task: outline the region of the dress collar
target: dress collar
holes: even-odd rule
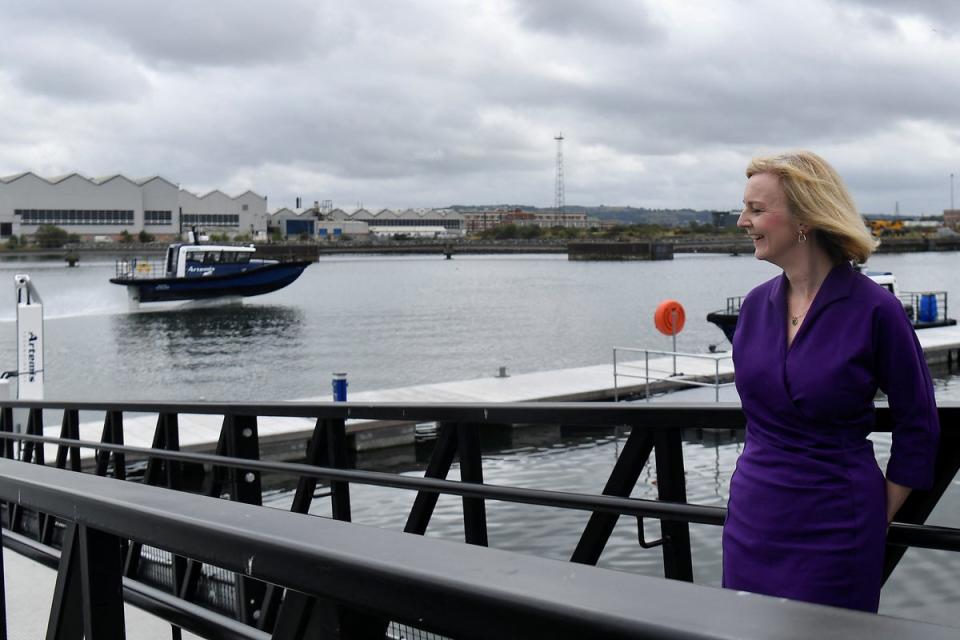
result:
[[[810,320],[822,309],[831,303],[849,296],[855,279],[855,272],[849,262],[844,261],[833,267],[821,285],[806,315],[805,322]],[[788,287],[787,276],[783,273],[775,281],[769,292],[768,300],[786,319],[786,294]]]

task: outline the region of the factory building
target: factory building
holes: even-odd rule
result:
[[[513,224],[519,226],[536,226],[542,228],[562,227],[571,228],[587,228],[600,225],[600,220],[588,218],[586,213],[580,212],[575,213],[569,212],[560,213],[551,211],[526,211],[519,209],[485,209],[473,211],[463,211],[460,215],[464,222],[466,232],[471,233],[483,232],[502,225]]]
[[[0,179],[0,239],[34,234],[41,225],[53,225],[86,239],[110,237],[118,240],[124,231],[132,236],[144,231],[162,240],[172,239],[194,224],[210,233],[224,233],[228,235],[248,234],[254,237],[265,235],[267,225],[266,198],[251,191],[232,197],[216,190],[202,196],[198,196],[159,176],[137,179],[116,175],[91,179],[76,173],[49,179],[28,172]]]
[[[385,209],[375,212],[362,208],[349,212],[339,208],[321,212],[318,207],[303,210],[281,209],[270,215],[268,225],[271,232],[278,232],[285,238],[307,236],[322,239],[335,239],[345,236],[358,237],[375,236],[388,237],[396,235],[436,238],[460,237],[465,234],[466,228],[463,217],[455,211],[444,209],[408,209],[400,211]]]
[[[315,209],[298,210],[287,208],[283,208],[269,215],[268,228],[271,235],[277,233],[285,239],[315,238],[323,240],[336,240],[346,237],[353,237],[366,238],[369,234],[369,226],[364,222],[351,220],[346,216],[335,218],[331,216],[318,216]]]
[[[375,213],[360,208],[347,217],[351,220],[365,222],[370,228],[371,234],[392,236],[398,234],[427,237],[440,237],[463,236],[466,231],[463,216],[455,211],[446,209],[408,209],[400,211],[385,209]]]

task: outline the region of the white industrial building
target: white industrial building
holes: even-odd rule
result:
[[[400,211],[385,209],[375,212],[360,208],[349,212],[339,208],[322,212],[318,207],[307,209],[280,209],[269,215],[268,227],[271,233],[278,232],[285,238],[308,237],[333,240],[346,236],[357,237],[402,235],[419,237],[440,238],[458,237],[464,235],[466,229],[463,217],[455,211],[444,209],[408,209]]]
[[[54,225],[82,238],[107,237],[118,239],[124,231],[133,236],[144,230],[160,239],[171,239],[194,225],[209,233],[248,234],[254,237],[265,235],[267,227],[266,198],[251,191],[232,197],[216,190],[202,196],[198,196],[159,176],[142,179],[131,179],[119,174],[107,177],[91,179],[76,173],[49,179],[27,172],[0,179],[0,238],[34,234],[40,225]]]
[[[384,209],[374,213],[362,208],[350,213],[337,208],[329,214],[330,218],[364,222],[369,226],[371,234],[385,236],[399,234],[424,237],[458,237],[464,235],[466,231],[463,216],[455,211],[447,209],[408,209],[400,211]]]

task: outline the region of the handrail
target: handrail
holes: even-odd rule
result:
[[[618,377],[645,379],[645,399],[649,402],[651,395],[650,384],[651,380],[702,387],[713,387],[715,391],[715,401],[720,402],[720,387],[732,386],[733,382],[725,383],[720,383],[720,360],[732,360],[732,353],[727,352],[699,353],[690,353],[684,352],[631,347],[613,347],[614,400],[619,401],[619,390]],[[709,360],[714,363],[713,382],[702,382],[691,377],[679,377],[685,375],[677,372],[677,357],[693,359]],[[643,354],[644,358],[643,374],[635,375],[621,372],[622,369],[641,369],[637,365],[619,362],[618,352],[623,352]],[[673,372],[650,368],[650,355],[660,355],[673,356]],[[665,376],[651,375],[651,370],[654,374],[659,373],[669,374]]]
[[[444,494],[550,507],[722,526],[728,509],[722,507],[664,502],[640,498],[621,498],[610,496],[472,483],[401,475],[381,472],[343,469],[294,463],[268,461],[201,453],[163,450],[43,436],[0,433],[0,438],[120,452],[167,460],[210,464],[228,468],[276,472],[331,481],[345,481],[373,486],[422,491],[434,491]],[[889,528],[891,544],[960,552],[960,529],[925,525],[919,526],[893,522]]]
[[[644,544],[662,545],[665,576],[691,581],[690,548],[686,531],[689,523],[722,525],[727,510],[721,507],[686,503],[681,436],[686,428],[744,429],[745,418],[739,403],[534,403],[462,404],[440,403],[224,403],[0,401],[0,456],[13,457],[13,442],[21,442],[24,461],[44,462],[44,444],[58,447],[57,465],[81,470],[80,448],[96,450],[96,474],[107,474],[110,458],[117,478],[126,475],[125,455],[148,461],[142,482],[176,488],[182,462],[204,470],[202,493],[212,496],[230,495],[230,500],[258,504],[262,499],[260,476],[268,472],[300,478],[291,510],[307,514],[313,497],[330,496],[333,518],[350,520],[350,484],[368,484],[417,492],[404,531],[424,534],[440,493],[462,497],[465,539],[472,544],[486,545],[485,500],[500,501],[588,511],[592,515],[570,560],[593,565],[600,556],[618,515],[637,518],[638,536],[645,518],[660,520],[662,539]],[[629,434],[601,496],[489,484],[483,480],[479,435],[483,425],[539,425],[565,424],[604,429],[628,427]],[[423,478],[353,469],[346,462],[345,426],[361,420],[407,421],[437,421],[439,438]],[[960,403],[942,403],[940,414],[943,435],[935,488],[930,492],[915,492],[889,529],[887,576],[907,546],[960,551],[960,529],[921,526],[960,467]],[[259,460],[258,425],[267,425],[273,416],[316,420],[303,426],[312,434],[305,464]],[[238,622],[271,631],[281,596],[261,591],[242,574],[224,578],[236,581]],[[216,454],[179,450],[178,419],[188,414],[224,417]],[[19,502],[6,506],[5,527],[37,537],[45,546],[60,544],[49,509],[27,512]],[[123,445],[123,417],[132,414],[152,414],[158,416],[153,448]],[[202,600],[189,576],[175,559],[164,560],[183,607],[163,617],[186,616]],[[656,448],[657,501],[629,498],[642,468],[653,464],[652,450]],[[80,411],[104,414],[102,441],[81,440],[77,422]],[[42,436],[45,411],[64,411],[60,437]],[[878,403],[876,431],[890,431],[892,413],[884,403]],[[13,408],[29,410],[26,433],[13,432]],[[460,482],[446,479],[453,459],[460,458]],[[133,570],[124,576],[155,580],[152,585],[170,584]],[[132,544],[126,561],[140,557],[140,543]],[[258,623],[249,616],[262,608],[269,612]],[[316,494],[316,481],[329,482],[329,490]]]
[[[123,627],[123,616],[119,588],[118,558],[110,553],[124,538],[163,548],[175,554],[235,571],[245,576],[332,601],[335,606],[415,624],[434,632],[467,638],[531,636],[565,638],[588,637],[625,638],[795,638],[797,632],[828,631],[834,637],[869,640],[878,637],[953,638],[956,630],[929,624],[774,599],[612,571],[437,540],[197,496],[180,494],[172,501],[168,490],[0,460],[0,498],[45,511],[67,522],[69,532],[77,530],[80,538],[60,566],[61,576],[95,565],[105,581],[81,580],[76,584],[85,593],[79,610],[64,611],[61,625],[82,622],[84,629]],[[57,589],[62,604],[80,595]]]
[[[707,427],[741,429],[746,425],[740,402],[666,402],[654,404],[606,402],[445,403],[441,402],[403,403],[388,402],[374,403],[350,402],[149,402],[145,401],[119,402],[64,401],[50,400],[2,400],[0,409],[23,409],[98,412],[118,411],[127,414],[159,414],[307,418],[311,419],[332,418],[350,420],[386,420],[456,422],[476,424],[576,424],[605,427],[630,425],[642,429],[665,429],[670,430]],[[948,420],[941,419],[941,429],[960,429],[960,401],[941,401],[937,403],[942,417],[946,412]],[[877,420],[873,431],[890,431],[892,425],[887,402],[875,402]]]
[[[492,499],[500,501],[642,517],[650,517],[704,524],[723,525],[727,509],[720,507],[670,503],[638,498],[623,498],[568,492],[524,488],[417,477],[381,472],[344,469],[295,463],[277,462],[199,453],[114,445],[98,442],[0,432],[0,440],[17,440],[120,452],[158,459],[209,464],[236,469],[267,471],[334,481],[346,481],[373,486],[422,491],[432,491],[456,496]]]

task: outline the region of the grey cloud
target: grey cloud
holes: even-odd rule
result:
[[[307,0],[288,0],[271,2],[269,6],[258,2],[235,2],[228,0],[205,0],[201,2],[186,0],[168,0],[162,4],[149,5],[121,0],[89,0],[79,3],[50,0],[35,0],[25,3],[16,3],[6,9],[6,20],[24,20],[32,29],[72,31],[72,38],[86,38],[101,42],[106,37],[141,57],[148,65],[177,65],[244,66],[293,60],[330,46],[330,35],[341,36],[334,12],[326,12],[324,4]]]
[[[74,43],[72,55],[65,55],[48,40],[34,40],[28,54],[20,54],[16,59],[16,65],[10,71],[11,77],[22,90],[64,103],[107,102],[137,102],[150,91],[150,85],[146,77],[131,60],[121,57],[111,56],[100,50],[82,43]]]
[[[651,18],[644,2],[637,0],[594,0],[590,3],[579,0],[513,0],[522,24],[529,28],[563,36],[580,36],[585,38],[614,41],[630,41],[636,43],[654,42],[664,37],[664,32]]]
[[[568,202],[672,206],[736,206],[745,159],[762,148],[809,147],[834,151],[867,205],[900,199],[906,211],[914,200],[931,213],[936,199],[922,194],[926,181],[879,159],[903,157],[908,147],[916,173],[943,173],[945,150],[926,151],[902,137],[884,136],[908,122],[922,122],[942,138],[960,129],[953,98],[960,90],[945,50],[899,51],[901,39],[887,41],[861,19],[839,24],[835,4],[815,1],[785,20],[775,3],[707,2],[719,19],[675,26],[685,16],[665,13],[659,4],[538,2],[515,0],[321,3],[281,2],[267,10],[243,3],[174,3],[149,14],[134,3],[57,4],[47,1],[15,4],[0,29],[0,101],[10,126],[0,137],[6,163],[48,156],[66,171],[165,175],[196,188],[243,184],[286,204],[292,191],[307,198],[397,206],[509,201],[545,205],[552,201],[554,134],[561,129],[567,137]],[[893,10],[874,14],[879,23],[897,26]],[[72,60],[52,44],[69,41]],[[38,167],[4,166],[8,173]]]
[[[886,13],[921,16],[927,19],[932,23],[952,31],[960,18],[960,4],[953,0],[839,0],[840,4],[854,6],[879,15]]]

